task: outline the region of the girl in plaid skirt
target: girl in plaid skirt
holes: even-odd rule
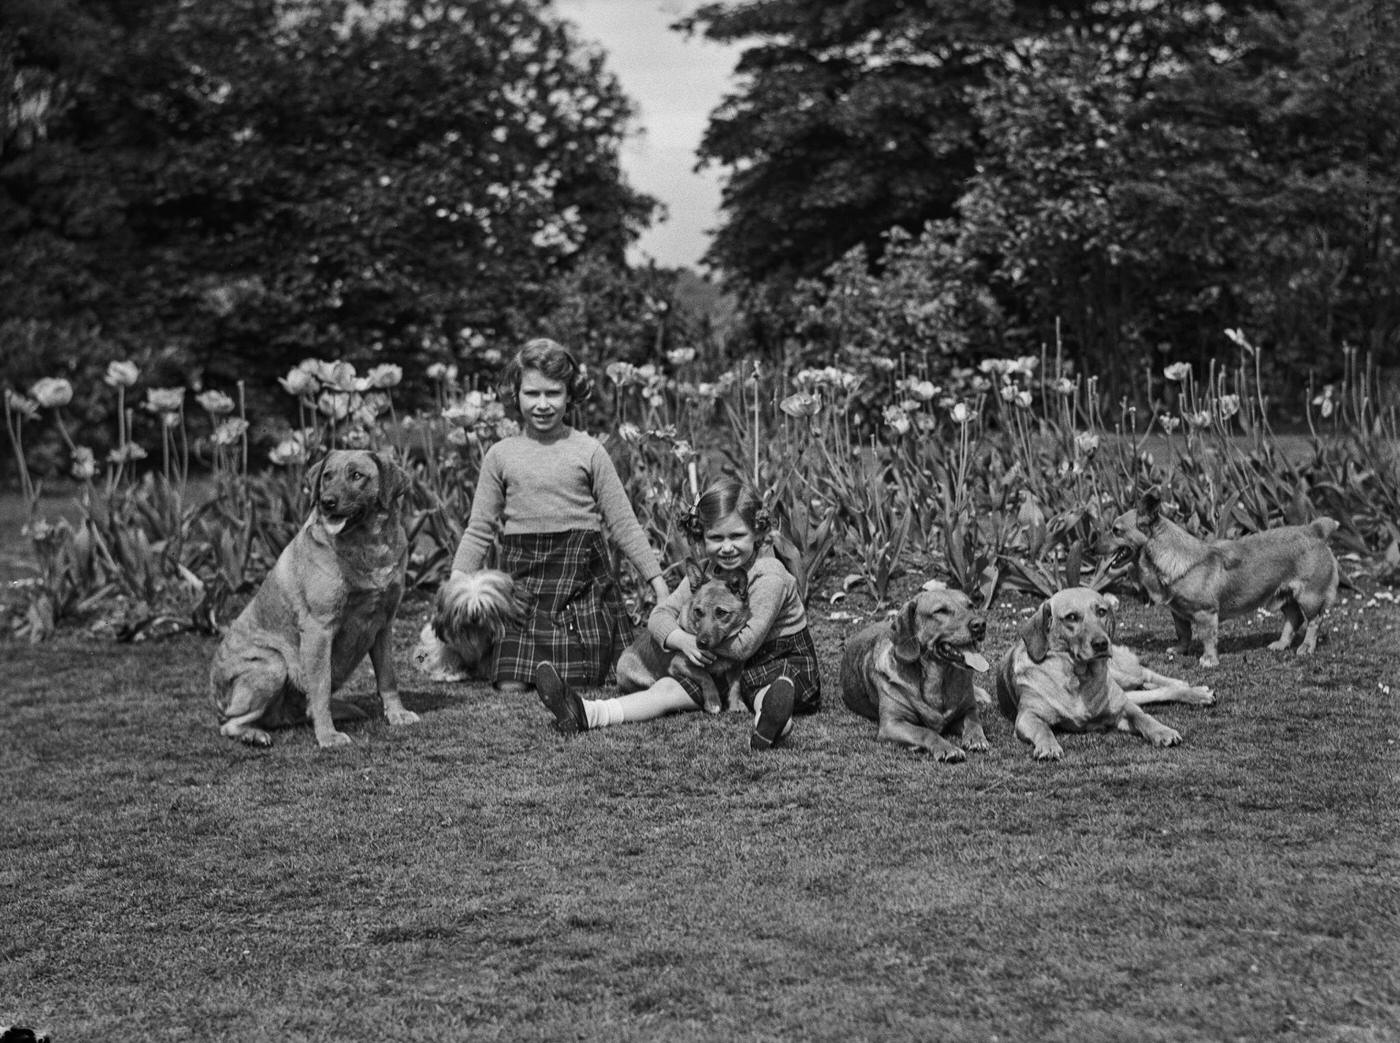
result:
[[[712,484],[700,497],[686,524],[689,534],[700,545],[718,573],[745,571],[751,619],[738,633],[712,650],[702,649],[679,624],[692,594],[688,577],[653,610],[647,628],[663,649],[679,652],[698,667],[708,667],[718,655],[743,662],[738,689],[753,718],[750,748],[766,750],[790,733],[792,715],[816,712],[820,704],[819,666],[797,581],[770,547],[770,520],[755,492],[737,480],[727,479]],[[605,700],[581,700],[562,676],[545,662],[536,674],[537,693],[554,717],[557,730],[569,734],[618,723],[653,719],[666,714],[701,709],[704,700],[698,684],[687,678],[661,677],[649,689]]]
[[[548,660],[560,679],[583,688],[603,684],[631,634],[603,538],[604,527],[661,601],[668,593],[657,557],[637,519],[614,466],[600,442],[564,422],[569,408],[586,398],[590,385],[573,355],[559,343],[543,338],[528,342],[507,365],[501,385],[502,401],[519,409],[522,431],[491,446],[483,459],[470,517],[453,561],[454,573],[480,570],[499,531],[499,567],[513,577],[517,592],[533,605],[522,624],[510,627],[492,649],[487,668],[498,689],[517,691],[528,689],[538,663]]]

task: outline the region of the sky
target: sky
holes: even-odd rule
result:
[[[639,130],[625,143],[621,159],[626,177],[635,188],[664,202],[669,218],[652,226],[633,250],[633,262],[654,259],[659,265],[696,267],[717,221],[721,175],[714,167],[695,173],[696,152],[710,114],[730,87],[730,78],[741,48],[721,45],[671,31],[668,26],[698,4],[692,0],[554,0],[554,7],[562,17],[576,25],[580,39],[600,46],[607,54],[607,64],[637,108],[635,122]]]

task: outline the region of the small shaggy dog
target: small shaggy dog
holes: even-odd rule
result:
[[[526,609],[517,597],[513,580],[507,573],[492,569],[484,569],[470,574],[455,572],[439,587],[430,617],[421,630],[411,658],[417,669],[436,681],[458,681],[474,678],[485,679],[483,672],[493,644],[502,634],[506,623],[522,621]]]

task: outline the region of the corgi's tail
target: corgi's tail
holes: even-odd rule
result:
[[[1328,539],[1339,527],[1339,523],[1330,517],[1322,516],[1309,523],[1308,528],[1321,539]]]

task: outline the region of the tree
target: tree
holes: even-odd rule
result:
[[[16,0],[0,14],[1,71],[12,99],[0,156],[0,346],[19,344],[22,329],[52,367],[52,347],[81,335],[100,340],[93,363],[128,355],[198,371],[217,384],[243,378],[265,386],[292,362],[312,355],[411,362],[456,355],[523,335],[551,300],[551,284],[583,259],[622,268],[624,250],[654,209],[622,179],[617,153],[631,109],[600,55],[583,51],[542,0],[399,0],[365,5],[345,0],[226,0],[219,4],[84,0]]]
[[[772,345],[799,330],[818,352],[842,347],[830,339],[843,303],[814,304],[817,324],[788,307],[794,275],[818,275],[802,285],[801,299],[856,288],[884,347],[1035,354],[1062,329],[1068,351],[1100,377],[1103,391],[1151,393],[1143,378],[1164,355],[1204,359],[1221,353],[1225,327],[1243,327],[1266,346],[1276,376],[1292,384],[1322,346],[1347,341],[1394,351],[1396,336],[1397,49],[1396,14],[1379,0],[1234,0],[1230,2],[1103,0],[987,5],[859,0],[812,11],[786,0],[703,7],[688,25],[727,40],[762,35],[740,64],[749,77],[713,116],[705,147],[709,158],[734,169],[724,196],[725,224],[709,258],[741,283],[755,337]],[[902,317],[938,306],[936,345]]]
[[[1069,348],[1111,387],[1147,398],[1155,362],[1170,358],[1204,361],[1223,353],[1225,328],[1242,327],[1268,351],[1265,370],[1296,405],[1309,368],[1330,363],[1328,348],[1347,341],[1389,354],[1396,347],[1396,244],[1393,231],[1400,191],[1400,154],[1392,128],[1400,115],[1393,15],[1354,0],[1307,4],[1290,0],[1271,11],[1222,12],[1182,24],[1182,10],[1158,9],[1155,24],[1144,14],[1143,35],[1172,41],[1171,49],[1126,49],[1115,39],[1085,34],[1048,42],[1032,69],[995,76],[975,103],[988,143],[957,211],[962,247],[988,261],[993,284],[1037,340],[1045,342],[1061,320]]]
[[[916,233],[928,221],[948,216],[978,152],[978,130],[964,92],[984,79],[989,62],[1018,46],[1009,3],[971,4],[954,0],[857,0],[817,6],[797,0],[756,0],[739,5],[708,3],[680,25],[723,43],[759,37],[764,41],[745,49],[737,69],[744,82],[712,115],[700,149],[701,160],[730,168],[722,197],[723,221],[705,260],[750,283],[788,284],[799,277],[816,275],[852,247],[860,244],[878,258],[882,234],[894,226]]]

